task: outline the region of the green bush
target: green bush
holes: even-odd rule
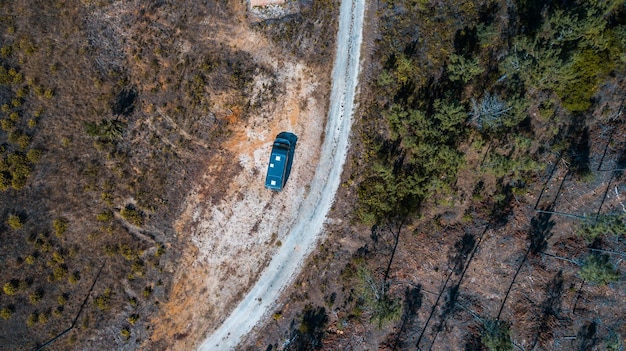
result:
[[[143,290],[143,294],[144,298],[149,298],[151,295],[153,291],[152,287],[150,286],[146,286]]]
[[[98,214],[96,219],[100,222],[108,222],[112,220],[114,216],[112,211],[107,209],[108,210],[103,211],[99,213]]]
[[[124,208],[120,211],[120,215],[126,220],[132,224],[136,226],[142,226],[144,223],[144,218],[142,212],[134,207],[133,205],[129,204]]]
[[[38,289],[29,294],[29,302],[34,305],[41,301],[41,300],[43,296],[43,291],[39,289]]]
[[[112,292],[110,288],[106,288],[102,294],[97,296],[94,300],[94,305],[99,309],[102,311],[106,311],[110,309],[110,301],[112,294]]]
[[[77,270],[70,275],[68,279],[69,283],[73,284],[77,284],[80,280],[80,274]]]
[[[8,320],[13,315],[13,311],[11,308],[5,307],[0,310],[0,317],[4,319],[4,320]]]
[[[388,323],[396,321],[400,319],[402,312],[402,306],[401,299],[389,297],[386,293],[375,303],[373,313],[371,319],[372,321],[376,320],[378,328],[381,328]]]
[[[620,276],[619,272],[615,268],[613,264],[609,262],[610,257],[605,254],[592,253],[585,258],[579,272],[581,278],[594,284],[604,285],[618,280]]]
[[[612,331],[611,331],[604,341],[605,345],[607,351],[618,351],[622,350],[622,344],[620,340],[620,336],[616,333]]]
[[[34,313],[30,314],[27,319],[26,324],[30,327],[34,326],[38,321],[38,315],[35,311]]]
[[[123,327],[120,331],[120,335],[123,336],[127,341],[130,338],[131,334],[131,332],[129,328],[127,327]]]
[[[18,281],[14,279],[4,284],[3,289],[4,293],[7,295],[11,296],[18,292],[19,285],[19,281]]]
[[[103,119],[100,123],[86,122],[84,125],[86,133],[92,137],[96,137],[104,141],[113,141],[121,138],[126,127],[125,123],[119,120]]]
[[[8,119],[5,118],[0,121],[0,126],[5,132],[9,132],[13,130],[15,127],[15,121]]]
[[[128,322],[132,325],[136,325],[135,324],[139,319],[139,315],[137,314],[132,314],[127,318]]]
[[[447,67],[447,69],[450,81],[456,82],[457,81],[462,81],[463,83],[467,83],[474,78],[478,76],[484,72],[484,68],[479,62],[478,58],[469,59],[459,55],[453,54],[449,58],[450,60]]]
[[[588,242],[592,242],[596,239],[605,236],[605,235],[614,236],[626,235],[626,215],[617,213],[619,214],[607,214],[599,216],[597,220],[590,218],[586,218],[575,232],[580,236],[584,237]]]
[[[44,324],[47,323],[49,319],[49,315],[46,313],[40,313],[38,317],[38,321],[40,324]]]
[[[497,320],[486,320],[483,325],[481,342],[491,351],[509,351],[513,350],[513,345],[510,336],[510,325],[505,322]]]
[[[56,282],[57,281],[64,279],[68,274],[68,270],[67,267],[64,266],[66,265],[57,265],[59,266],[55,266],[53,270],[53,278]]]
[[[24,262],[29,265],[30,265],[34,264],[35,260],[35,257],[33,255],[29,255],[25,257]]]
[[[8,217],[6,224],[10,227],[15,230],[21,229],[23,227],[23,223],[21,221],[20,217],[16,215],[12,214]]]
[[[42,154],[41,150],[35,149],[31,149],[27,152],[26,157],[30,162],[34,164],[38,162],[39,162],[40,159]]]
[[[58,218],[53,221],[53,226],[55,233],[56,237],[62,237],[67,230],[69,225],[67,220],[62,218]]]
[[[561,99],[564,107],[573,112],[583,112],[587,110],[591,107],[591,99],[598,89],[601,79],[612,70],[614,66],[606,56],[593,50],[586,50],[575,54],[571,61],[563,67],[559,73],[560,79],[558,84],[555,88],[556,93]]]
[[[52,260],[57,264],[62,264],[65,262],[65,258],[61,252],[57,251],[55,251],[52,256]]]
[[[132,264],[131,270],[134,275],[141,277],[145,274],[144,262],[142,260],[138,259],[136,259]]]
[[[161,257],[165,252],[165,245],[161,243],[158,243],[157,245],[157,249],[155,253],[155,257]]]

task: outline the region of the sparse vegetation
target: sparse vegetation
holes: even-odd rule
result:
[[[510,334],[510,327],[508,323],[496,320],[488,320],[483,324],[482,341],[485,346],[491,351],[509,351],[513,350],[513,345],[511,341]]]
[[[68,228],[69,224],[67,220],[62,218],[58,218],[53,221],[53,226],[55,233],[56,237],[61,237],[64,235]]]
[[[127,327],[123,327],[120,331],[120,335],[126,340],[128,340],[130,338],[131,334],[131,332],[129,328]]]
[[[282,349],[438,349],[444,340],[451,349],[511,350],[513,339],[535,343],[527,349],[619,349],[625,330],[614,315],[625,309],[607,298],[622,299],[624,236],[624,109],[626,57],[626,10],[622,1],[398,1],[369,2],[358,109],[352,134],[352,148],[333,215],[337,218],[295,290],[262,338]],[[136,339],[149,344],[153,328],[129,327],[154,319],[157,303],[167,301],[174,269],[181,254],[180,221],[184,199],[216,154],[227,160],[232,156],[219,145],[233,135],[229,129],[287,95],[276,79],[293,75],[262,64],[258,52],[243,39],[270,38],[274,46],[312,75],[331,69],[339,1],[291,2],[279,18],[264,19],[232,2],[148,2],[127,3],[122,17],[117,2],[40,2],[36,5],[7,0],[0,5],[0,178],[2,219],[3,289],[0,299],[6,349],[32,348],[69,321],[97,273],[95,267],[106,264],[79,319],[80,335],[73,332],[56,348],[131,349]],[[327,90],[322,83],[291,107],[296,117],[313,100],[324,106]],[[195,335],[183,332],[170,342],[192,343]],[[255,34],[249,38],[229,38],[243,28]],[[268,247],[283,245],[273,237]],[[207,206],[220,200],[207,197]],[[557,271],[562,281],[551,282]]]
[[[142,226],[144,223],[144,217],[141,211],[136,208],[132,205],[129,204],[124,208],[120,211],[120,215],[126,220],[130,222],[132,224],[138,226]]]
[[[5,307],[0,310],[0,317],[5,320],[6,320],[10,319],[13,314],[14,313],[12,309],[8,307]]]
[[[18,230],[22,228],[23,224],[21,221],[20,217],[18,215],[10,214],[7,220],[7,225],[13,229],[14,230]]]

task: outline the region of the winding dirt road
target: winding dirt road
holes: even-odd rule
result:
[[[336,54],[332,78],[332,88],[328,116],[319,164],[316,169],[308,195],[298,210],[297,219],[281,246],[259,278],[257,282],[218,329],[203,342],[198,350],[234,350],[243,336],[250,332],[275,305],[285,288],[289,286],[300,272],[303,262],[315,248],[323,234],[323,224],[334,200],[348,149],[348,142],[355,102],[356,88],[358,80],[362,33],[365,5],[364,0],[343,0],[341,4]]]

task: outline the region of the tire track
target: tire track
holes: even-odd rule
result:
[[[332,86],[329,109],[320,161],[317,167],[308,196],[298,211],[298,216],[288,236],[255,285],[226,319],[200,346],[199,351],[235,349],[243,337],[251,331],[276,304],[282,293],[293,281],[300,271],[304,261],[314,249],[318,241],[323,235],[323,225],[327,214],[331,207],[340,182],[340,177],[347,154],[358,79],[365,5],[364,0],[343,0],[341,4],[335,61],[332,76]]]

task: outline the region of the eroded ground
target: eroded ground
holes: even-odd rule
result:
[[[268,261],[295,219],[294,214],[305,197],[314,172],[324,125],[325,107],[326,75],[284,55],[259,33],[244,29],[221,31],[227,44],[250,53],[254,60],[271,70],[271,74],[257,74],[254,84],[262,94],[267,85],[274,85],[282,92],[275,101],[260,109],[260,113],[250,116],[247,121],[233,126],[233,132],[216,157],[208,160],[205,175],[190,191],[183,213],[176,226],[178,234],[188,245],[185,256],[178,268],[170,299],[163,308],[154,332],[154,342],[171,341],[174,349],[192,349],[205,334],[217,326],[251,285]],[[269,191],[263,187],[268,157],[274,137],[281,131],[290,131],[299,136],[292,171],[286,187],[280,194]]]

